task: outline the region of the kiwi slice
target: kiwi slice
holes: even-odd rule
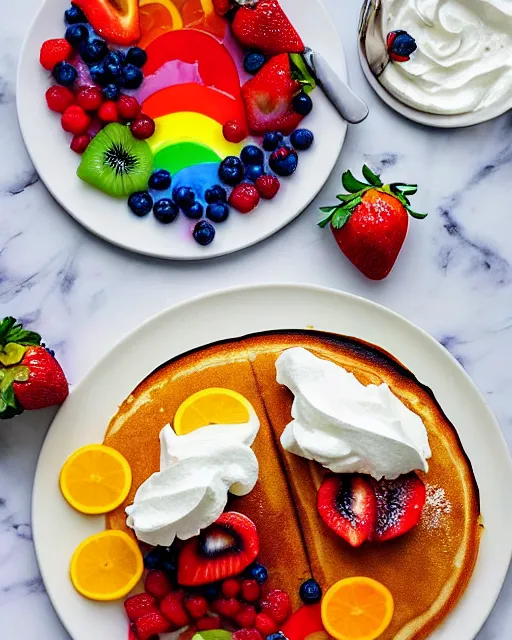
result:
[[[147,189],[147,184],[153,168],[153,156],[148,144],[143,140],[137,140],[132,134],[128,127],[117,123],[111,123],[106,126],[92,139],[84,153],[77,171],[78,177],[87,183],[114,197],[126,197],[135,192]]]

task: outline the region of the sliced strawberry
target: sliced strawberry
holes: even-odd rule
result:
[[[181,585],[192,586],[212,583],[228,577],[240,574],[257,557],[259,550],[259,540],[255,525],[250,519],[240,513],[232,512],[225,512],[215,523],[187,542],[183,547],[178,559],[178,581]]]
[[[145,614],[158,612],[158,605],[156,599],[151,595],[147,593],[141,593],[130,597],[125,600],[124,605],[127,615],[130,621],[134,622]]]
[[[113,2],[109,0],[74,0],[74,4],[82,10],[88,19],[97,34],[103,37],[111,44],[124,45],[128,45],[136,43],[140,37],[139,8],[139,4],[138,0],[117,0]]]
[[[301,83],[293,77],[290,60],[288,54],[280,54],[269,60],[255,76],[245,83],[242,89],[242,95],[245,103],[250,131],[255,134],[262,134],[275,131],[288,135],[297,128],[304,116],[295,112],[292,106],[293,97],[301,90]]]
[[[215,10],[218,14],[222,16],[226,14],[235,7],[235,3],[231,0],[213,0],[213,5]]]
[[[317,500],[317,507],[322,520],[338,535],[344,539],[353,547],[357,547],[370,538],[373,531],[377,516],[376,498],[371,483],[366,477],[355,474],[339,474],[326,476],[319,490]]]
[[[23,408],[27,410],[39,409],[63,403],[69,393],[68,384],[64,373],[60,365],[54,357],[42,346],[36,346],[27,348],[20,365],[28,368],[29,372],[27,381],[13,381],[13,389],[16,399]]]
[[[255,8],[243,7],[238,10],[232,24],[232,32],[239,42],[246,47],[259,49],[267,54],[286,53],[304,53],[303,41],[287,17],[277,0],[260,0]]]
[[[386,541],[405,534],[418,524],[420,520],[426,497],[425,483],[414,473],[399,476],[396,480],[387,480],[373,481],[373,487],[376,495],[377,511],[377,518],[372,538],[376,541]]]
[[[150,640],[154,636],[158,636],[158,634],[168,632],[171,628],[171,624],[161,613],[157,612],[158,613],[149,613],[139,618],[135,624],[137,637],[141,640]]]

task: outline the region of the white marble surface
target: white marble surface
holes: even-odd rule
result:
[[[509,398],[512,385],[512,220],[509,203],[512,162],[512,118],[510,114],[480,127],[457,131],[431,130],[409,123],[380,103],[364,80],[355,53],[358,1],[326,0],[343,40],[348,57],[352,85],[371,106],[371,115],[364,124],[351,127],[337,168],[315,203],[299,219],[271,239],[254,248],[226,258],[195,264],[178,264],[142,258],[107,245],[81,228],[55,203],[37,177],[24,148],[17,125],[15,102],[16,64],[23,36],[41,0],[5,1],[0,34],[0,313],[18,316],[45,336],[46,341],[55,348],[72,384],[76,384],[118,338],[157,311],[196,294],[228,286],[248,283],[285,281],[315,283],[353,292],[384,304],[426,329],[449,349],[475,380],[500,420],[510,446],[512,442],[512,411]],[[50,604],[39,575],[31,541],[30,502],[32,481],[38,453],[53,413],[46,411],[0,425],[0,639],[11,640],[68,638]],[[330,203],[338,188],[342,169],[358,169],[365,160],[393,181],[417,182],[422,186],[414,202],[417,209],[431,212],[424,222],[413,221],[408,239],[393,274],[382,283],[370,283],[356,272],[338,250],[330,233],[315,226],[318,205]],[[509,579],[492,614],[478,638],[484,640],[512,638],[512,575]]]

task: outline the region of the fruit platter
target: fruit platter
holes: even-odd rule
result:
[[[34,492],[34,535],[39,564],[50,598],[73,639],[80,640],[94,633],[99,640],[306,640],[375,640],[474,637],[501,588],[510,542],[500,524],[499,499],[507,477],[499,458],[506,455],[496,423],[464,372],[438,344],[401,318],[384,309],[348,295],[307,287],[268,286],[217,294],[171,309],[143,326],[108,355],[70,397],[53,423],[39,460]],[[484,424],[488,435],[484,447],[478,434]],[[225,320],[226,304],[234,313]],[[58,535],[59,546],[48,544]]]
[[[317,194],[336,162],[347,126],[319,88],[304,55],[307,47],[319,49],[342,79],[345,75],[342,47],[320,1],[262,0],[247,2],[231,0],[125,0],[118,6],[106,0],[78,0],[70,5],[60,0],[47,0],[34,22],[23,51],[18,78],[18,112],[25,142],[39,174],[52,194],[70,214],[95,233],[116,244],[138,252],[169,258],[196,259],[228,253],[263,240],[297,216]]]

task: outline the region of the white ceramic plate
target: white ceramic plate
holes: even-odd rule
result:
[[[274,234],[302,212],[322,188],[337,161],[345,137],[347,126],[318,88],[314,93],[314,110],[303,123],[315,133],[315,144],[309,151],[300,153],[298,170],[290,179],[283,179],[280,193],[273,201],[261,203],[254,213],[243,216],[234,211],[227,222],[218,225],[215,240],[207,247],[200,247],[191,236],[192,223],[183,216],[171,225],[162,225],[151,215],[139,219],[129,211],[126,201],[112,198],[82,182],[75,174],[80,159],[69,147],[70,136],[61,129],[59,116],[47,109],[44,94],[50,85],[49,74],[39,64],[39,50],[44,40],[64,36],[63,14],[69,3],[65,0],[46,0],[36,17],[23,47],[18,68],[17,97],[18,116],[24,140],[36,170],[52,195],[75,219],[92,232],[112,243],[139,253],[170,259],[201,259],[224,255],[250,246]],[[321,0],[281,0],[281,4],[307,44],[323,54],[343,79],[347,79],[345,59],[340,39]]]
[[[66,504],[59,492],[58,475],[63,462],[76,449],[92,442],[102,442],[106,428],[117,407],[150,372],[169,359],[205,344],[250,333],[275,329],[302,329],[308,327],[357,337],[388,350],[433,391],[448,417],[456,426],[464,448],[472,463],[480,490],[485,526],[478,562],[471,582],[457,607],[430,638],[437,640],[468,640],[474,637],[490,612],[502,585],[512,553],[510,493],[512,482],[512,463],[500,428],[481,395],[462,368],[435,340],[403,318],[382,307],[358,297],[326,289],[294,285],[263,285],[212,294],[169,309],[145,323],[116,346],[85,378],[72,393],[55,418],[42,449],[36,472],[33,495],[33,527],[35,547],[44,583],[58,615],[74,640],[126,640],[126,622],[122,602],[100,604],[87,601],[75,592],[68,577],[69,560],[76,546],[87,536],[104,529],[104,517],[81,516]]]

